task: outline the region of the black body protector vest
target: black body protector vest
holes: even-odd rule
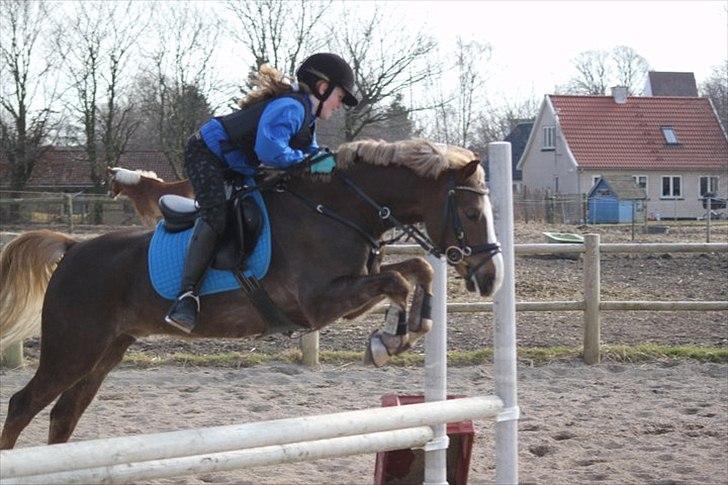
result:
[[[230,140],[221,142],[221,147],[223,155],[234,150],[241,150],[252,167],[257,167],[261,162],[258,158],[254,149],[259,122],[263,112],[269,103],[280,98],[287,97],[295,99],[304,106],[304,120],[300,129],[290,140],[289,145],[292,149],[305,150],[310,146],[313,140],[315,128],[313,123],[314,117],[311,111],[309,100],[305,99],[308,95],[303,93],[293,92],[253,104],[232,113],[216,118],[223,126]]]

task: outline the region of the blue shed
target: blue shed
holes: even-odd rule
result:
[[[637,185],[633,177],[629,175],[611,175],[598,179],[588,193],[588,205],[587,222],[591,224],[632,222],[633,217],[637,218],[637,213],[643,212],[643,202],[646,198],[646,194],[643,188]]]

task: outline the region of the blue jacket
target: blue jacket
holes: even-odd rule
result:
[[[310,154],[316,153],[319,149],[315,136],[315,118],[311,113],[311,103],[308,95],[300,93],[291,93],[258,103],[224,116],[211,119],[200,128],[200,133],[208,148],[230,168],[244,175],[254,175],[259,164],[277,168],[286,168],[299,162]]]

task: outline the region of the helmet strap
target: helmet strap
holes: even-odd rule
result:
[[[328,85],[326,89],[323,94],[319,94],[317,91],[314,91],[314,95],[319,101],[318,107],[315,114],[315,117],[318,118],[321,114],[324,102],[328,99],[334,90],[336,86],[331,82],[327,82]]]

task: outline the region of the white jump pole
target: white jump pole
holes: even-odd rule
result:
[[[424,426],[399,430],[280,445],[169,459],[76,470],[40,475],[25,476],[2,481],[3,485],[40,484],[129,483],[153,479],[229,471],[246,468],[309,461],[325,458],[334,458],[360,454],[411,448],[422,447],[433,438],[434,434],[430,426]]]
[[[495,325],[494,346],[495,394],[503,400],[505,410],[498,416],[495,428],[496,432],[496,484],[518,484],[518,451],[517,428],[519,410],[517,402],[516,369],[515,296],[515,274],[513,228],[513,206],[511,144],[507,142],[494,142],[488,144],[488,153],[490,181],[489,185],[495,218],[495,228],[502,249],[504,278],[502,285],[495,295],[493,308]]]
[[[447,314],[446,310],[447,300],[447,265],[444,259],[428,255],[428,261],[434,269],[432,309],[433,328],[425,337],[425,402],[443,401],[447,400]],[[447,465],[446,460],[449,441],[447,434],[447,423],[433,425],[434,436],[432,441],[425,446],[425,464],[424,485],[447,485]]]
[[[330,414],[161,433],[94,440],[0,451],[0,480],[25,476],[46,474],[77,469],[100,467],[253,448],[326,439],[434,425],[447,422],[492,417],[498,414],[502,408],[502,400],[494,396],[479,396],[441,402],[414,404],[403,406],[374,408]]]

